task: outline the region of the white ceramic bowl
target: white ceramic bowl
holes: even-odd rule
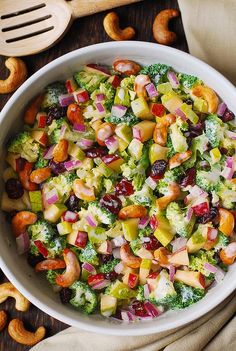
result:
[[[4,145],[9,136],[17,132],[22,124],[22,113],[29,100],[39,93],[46,85],[56,80],[69,77],[84,64],[93,62],[98,63],[111,64],[115,58],[131,59],[145,65],[160,62],[173,66],[177,71],[189,73],[200,77],[208,85],[212,87],[234,112],[236,112],[236,88],[220,74],[208,65],[190,55],[172,48],[150,43],[128,41],[130,42],[112,42],[94,45],[68,53],[45,66],[28,79],[11,98],[1,113],[0,124],[0,146],[1,154],[0,175],[5,167],[3,160],[4,156]],[[236,287],[236,271],[235,266],[230,268],[223,282],[211,290],[200,302],[185,310],[168,312],[153,321],[148,321],[132,324],[127,324],[114,321],[98,316],[85,316],[74,309],[61,304],[57,295],[53,293],[50,287],[44,279],[40,279],[28,265],[25,258],[17,256],[14,240],[9,227],[5,220],[5,216],[1,212],[0,221],[0,265],[3,271],[12,282],[32,303],[45,312],[63,322],[92,332],[117,335],[144,335],[168,330],[185,325],[200,317],[222,302]],[[4,183],[1,182],[1,189]]]

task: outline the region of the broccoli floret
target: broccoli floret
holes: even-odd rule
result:
[[[209,172],[204,171],[200,170],[197,170],[196,179],[196,183],[199,187],[208,192],[215,191],[216,191],[219,189],[220,185],[219,173],[209,171]]]
[[[170,158],[175,155],[176,152],[173,146],[172,141],[170,134],[168,134],[167,139],[166,147],[168,147],[167,157]]]
[[[194,166],[195,166],[197,158],[197,154],[198,152],[202,155],[204,154],[207,149],[208,143],[209,143],[208,139],[204,133],[194,138],[193,138],[191,147],[190,148],[191,152],[192,150],[192,154],[191,156],[183,165],[184,169],[188,169],[193,167]]]
[[[166,212],[166,216],[169,221],[171,225],[180,236],[186,237],[190,237],[195,223],[195,216],[192,216],[191,220],[189,221],[187,220],[185,211],[181,209],[179,204],[176,202],[171,202],[167,207]]]
[[[60,134],[61,128],[63,125],[68,126],[68,125],[65,119],[63,118],[61,118],[57,120],[54,119],[52,123],[49,126],[47,131],[49,138],[50,143],[52,144],[56,144],[59,142],[60,138]]]
[[[60,174],[59,176],[50,178],[49,182],[44,183],[44,188],[43,188],[45,192],[52,191],[50,190],[56,189],[58,193],[59,198],[58,202],[62,202],[66,200],[69,196],[72,189],[73,183],[73,182],[77,177],[75,173],[69,173],[67,174]]]
[[[179,81],[183,88],[188,90],[192,88],[193,86],[202,84],[202,81],[198,78],[196,76],[190,75],[184,73],[180,73],[178,77],[179,79]]]
[[[91,95],[91,97],[94,101],[96,99],[96,95],[99,94],[104,94],[105,96],[104,106],[106,109],[106,110],[110,111],[112,106],[114,102],[115,93],[115,89],[109,82],[105,82],[100,84],[99,89],[95,90]]]
[[[214,247],[214,249],[219,250],[226,247],[230,242],[230,241],[229,237],[225,236],[223,233],[219,232],[217,240],[217,244]]]
[[[145,228],[141,229],[140,228],[138,234],[139,238],[150,236],[153,232],[152,228],[151,228],[148,224]]]
[[[63,250],[66,248],[67,240],[66,242],[66,237],[61,236],[59,237],[54,237],[51,241],[47,247],[49,252],[49,257],[54,257],[59,256],[61,255]]]
[[[121,261],[118,259],[114,259],[112,260],[107,262],[100,266],[99,270],[101,273],[105,273],[106,274],[111,272],[115,269],[113,268]]]
[[[130,200],[131,200],[135,203],[143,205],[147,207],[149,207],[154,203],[155,199],[152,189],[146,184],[145,183],[140,191],[136,191],[135,194],[130,196]]]
[[[145,301],[144,292],[144,287],[145,286],[141,285],[137,287],[137,294],[136,299],[142,302]]]
[[[29,250],[30,255],[37,256],[39,256],[39,253],[38,249],[35,245],[33,241],[30,241],[30,245]]]
[[[227,209],[234,209],[236,205],[236,184],[234,184],[229,181],[223,181],[225,182],[220,182],[219,188],[217,192],[217,194],[220,198],[220,201],[223,207]]]
[[[105,118],[106,121],[111,123],[117,125],[122,123],[128,125],[128,126],[132,126],[138,123],[139,121],[139,119],[135,116],[131,110],[128,110],[125,114],[124,116],[120,117],[115,116],[111,115]]]
[[[158,63],[157,64],[153,64],[148,66],[145,66],[140,72],[140,74],[144,74],[148,75],[151,79],[155,81],[155,83],[161,83],[167,81],[167,73],[171,67],[164,64]]]
[[[41,108],[44,110],[52,107],[59,106],[59,96],[67,93],[64,83],[59,81],[60,82],[57,82],[53,83],[46,87],[46,91],[43,102],[42,103]]]
[[[41,168],[47,167],[49,163],[49,160],[44,159],[43,154],[44,154],[44,150],[41,148],[40,148],[37,161],[36,162],[34,166],[36,169]]]
[[[11,140],[8,145],[8,151],[14,153],[20,154],[20,156],[30,162],[34,162],[37,160],[40,149],[40,144],[34,141],[29,132],[25,131],[20,133],[17,136]]]
[[[57,270],[48,270],[46,273],[46,278],[49,282],[52,285],[56,285],[56,284],[55,280],[57,276],[63,273],[63,270],[61,269]]]
[[[213,264],[214,265],[217,263],[215,259],[213,257],[215,253],[215,251],[213,250],[203,251],[205,250],[200,250],[195,254],[190,255],[189,260],[190,258],[189,268],[192,270],[201,272],[203,275],[208,276],[209,276],[210,272],[204,268],[204,264],[207,263]]]
[[[176,304],[171,308],[185,308],[197,302],[203,298],[205,294],[205,290],[204,289],[196,288],[186,285],[180,282],[175,282],[174,285],[177,295]]]
[[[142,241],[138,238],[134,240],[133,239],[130,243],[130,246],[134,254],[137,255],[137,253],[142,247]]]
[[[134,89],[134,82],[136,77],[133,75],[130,76],[125,78],[121,80],[120,86],[124,88],[126,88],[133,91]]]
[[[103,185],[105,189],[106,194],[107,193],[110,193],[115,191],[115,184],[113,180],[104,178],[103,181]]]
[[[97,89],[98,89],[101,83],[106,81],[108,77],[102,74],[100,74],[88,72],[81,70],[80,72],[76,73],[74,77],[77,82],[82,88],[87,90],[90,94]]]
[[[178,182],[178,181],[183,174],[184,172],[183,168],[180,166],[171,170],[167,170],[164,175],[164,176],[158,183],[157,188],[158,192],[164,195],[166,195],[169,191],[169,184],[172,182]]]
[[[71,285],[70,288],[72,291],[72,297],[70,300],[70,304],[79,309],[84,313],[89,314],[93,313],[96,308],[98,303],[98,299],[96,294],[86,283],[78,281],[77,281]]]
[[[88,212],[95,216],[96,219],[101,223],[110,225],[115,222],[115,215],[110,212],[106,209],[100,206],[101,205],[97,202],[93,202],[91,203],[90,203],[88,208]]]
[[[207,117],[205,121],[205,129],[206,135],[212,147],[214,148],[219,146],[221,142],[224,138],[224,131],[225,127],[224,124],[221,119],[220,120],[216,114],[212,114]]]
[[[81,252],[79,256],[79,260],[82,262],[87,262],[93,265],[97,265],[99,264],[99,260],[97,254],[97,253],[93,245],[89,242],[88,241],[85,248],[81,250]]]
[[[188,150],[188,146],[186,137],[183,135],[182,130],[186,130],[186,128],[188,128],[182,120],[178,119],[176,122],[171,125],[169,129],[170,131],[170,136],[174,151],[177,152],[181,153],[186,151]]]
[[[38,220],[33,224],[28,227],[28,231],[31,239],[35,241],[36,240],[38,240],[46,244],[49,244],[54,236],[55,235],[55,231],[52,225],[48,222],[44,220]]]

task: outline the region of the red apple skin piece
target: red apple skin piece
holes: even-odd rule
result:
[[[179,270],[177,270],[174,277],[174,280],[177,281],[181,282],[185,284],[193,287],[196,288],[204,289],[206,284],[205,283],[205,279],[203,275],[199,272]]]
[[[102,157],[102,161],[109,167],[114,170],[118,172],[120,171],[120,167],[124,162],[124,160],[120,157],[118,155],[114,155],[110,154],[111,155],[106,155]]]
[[[169,263],[173,264],[174,265],[183,265],[187,266],[189,265],[189,261],[188,252],[186,248],[184,248],[184,249],[176,251],[169,259]]]

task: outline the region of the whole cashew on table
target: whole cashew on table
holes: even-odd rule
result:
[[[22,60],[18,58],[10,57],[5,61],[5,65],[8,69],[10,72],[9,76],[4,80],[0,80],[0,94],[5,94],[10,93],[14,91],[26,80],[27,76],[27,69],[25,64]]]

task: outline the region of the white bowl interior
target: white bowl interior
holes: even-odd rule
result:
[[[9,137],[14,134],[22,125],[22,114],[27,103],[48,84],[56,80],[68,78],[84,64],[92,62],[110,64],[117,58],[132,59],[144,65],[160,62],[173,66],[176,70],[196,75],[202,79],[208,85],[212,87],[234,112],[236,112],[236,92],[234,86],[226,80],[223,76],[206,64],[191,56],[175,49],[154,44],[141,42],[115,42],[95,45],[71,52],[45,66],[25,82],[11,98],[1,113],[0,122],[0,146],[1,154],[0,171],[1,175],[5,165],[4,160],[4,146]],[[31,302],[50,315],[66,323],[83,329],[100,333],[118,335],[140,335],[164,331],[181,326],[198,318],[217,305],[236,288],[236,274],[235,265],[230,268],[223,282],[209,291],[206,297],[198,303],[185,310],[176,312],[170,311],[153,321],[148,321],[132,324],[127,324],[97,316],[86,316],[70,307],[61,304],[58,297],[43,278],[36,275],[31,267],[29,267],[24,257],[17,255],[14,239],[9,226],[5,220],[5,215],[0,213],[0,266],[11,281]],[[1,191],[4,183],[1,181]]]

